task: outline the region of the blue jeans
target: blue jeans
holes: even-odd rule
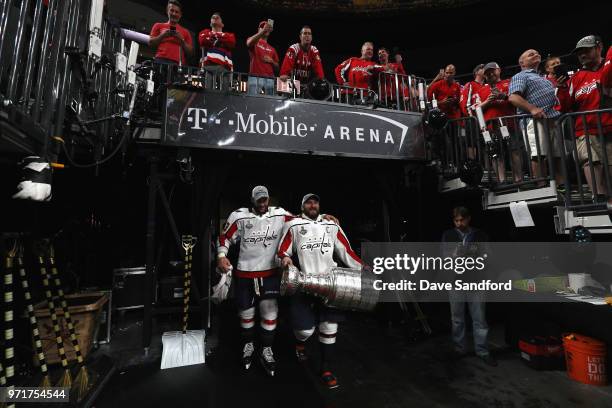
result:
[[[249,76],[248,81],[248,95],[258,95],[262,94],[269,95],[275,95],[275,79],[273,78],[258,77],[254,76]]]
[[[476,355],[481,357],[489,355],[489,352],[487,344],[488,328],[485,315],[485,310],[484,293],[475,291],[459,291],[451,290],[449,293],[452,327],[452,337],[455,348],[458,352],[466,352],[465,335],[466,330],[465,323],[465,306],[467,304],[473,323],[473,328],[474,348]]]

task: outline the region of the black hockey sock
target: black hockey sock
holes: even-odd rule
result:
[[[260,329],[260,335],[262,347],[272,347],[273,343],[274,343],[275,331],[277,330],[268,330],[261,328]]]
[[[246,343],[253,342],[254,340],[254,328],[250,328],[246,329],[247,328],[241,328],[241,338],[243,343],[243,347]]]
[[[326,344],[320,342],[321,354],[321,370],[322,372],[326,371],[331,370],[331,366],[333,362],[333,357],[335,353],[335,344]]]

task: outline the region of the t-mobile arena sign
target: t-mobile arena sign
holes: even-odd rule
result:
[[[425,160],[424,137],[420,114],[307,100],[299,100],[276,97],[235,95],[175,88],[168,88],[163,143],[169,145],[210,148],[346,156],[370,158],[387,158],[409,160]]]

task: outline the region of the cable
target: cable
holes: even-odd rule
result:
[[[53,138],[60,143],[67,159],[71,166],[78,168],[89,168],[98,166],[107,162],[117,154],[124,143],[128,132],[128,130],[125,130],[120,141],[113,151],[106,157],[102,160],[87,164],[80,164],[75,162],[68,152],[63,139],[58,137]]]

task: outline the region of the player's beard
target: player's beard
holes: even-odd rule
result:
[[[255,208],[258,214],[263,214],[267,213],[269,208],[269,204],[256,204],[256,208]]]
[[[320,213],[321,212],[317,209],[311,208],[313,209],[305,210],[304,212],[306,216],[313,220],[316,220],[318,217]]]

